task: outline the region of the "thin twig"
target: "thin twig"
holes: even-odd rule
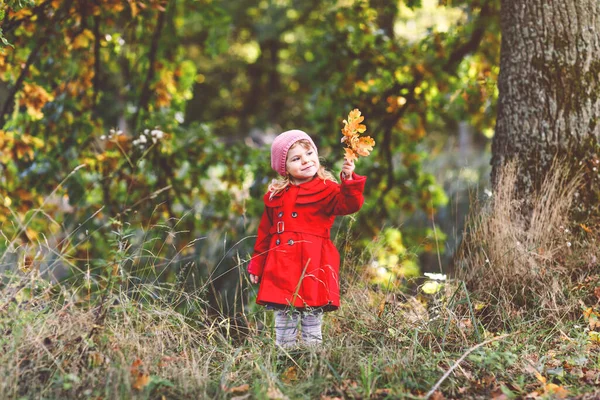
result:
[[[454,369],[458,367],[463,360],[471,353],[477,349],[485,345],[495,341],[503,339],[507,337],[516,334],[514,333],[510,334],[507,334],[491,338],[472,347],[465,352],[452,366],[436,383],[431,389],[424,397],[426,400],[430,397],[448,377],[452,373]]]

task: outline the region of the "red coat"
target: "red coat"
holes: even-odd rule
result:
[[[342,184],[317,178],[299,185],[291,185],[270,200],[268,192],[264,197],[265,208],[260,222],[253,256],[248,267],[248,272],[261,278],[256,302],[263,305],[272,304],[299,307],[324,307],[328,310],[337,309],[340,303],[339,288],[339,272],[340,256],[330,237],[330,230],[334,222],[335,216],[354,213],[360,209],[364,201],[363,193],[366,177],[353,174],[353,180],[342,180]]]

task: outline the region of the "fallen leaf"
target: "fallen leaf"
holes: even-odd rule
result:
[[[433,392],[429,398],[429,400],[444,400],[445,398],[442,392],[438,391]]]
[[[545,386],[545,392],[552,395],[555,398],[562,399],[567,398],[568,394],[568,391],[562,386],[557,385],[553,383],[550,383]]]
[[[149,384],[150,378],[149,374],[143,373],[139,373],[137,377],[136,377],[133,385],[131,386],[135,389],[139,391],[143,390],[143,388]]]
[[[242,385],[235,387],[230,388],[228,391],[229,393],[236,394],[243,394],[249,391],[250,387],[249,384],[242,384]]]
[[[525,364],[525,368],[524,369],[528,372],[532,373],[540,383],[545,384],[547,382],[546,378],[542,376],[536,368],[529,362]]]
[[[298,380],[298,372],[296,366],[291,366],[283,372],[281,380],[285,383],[288,384],[290,383]]]
[[[381,317],[383,314],[385,310],[385,307],[387,303],[385,299],[383,299],[380,303],[378,307],[378,317],[382,318]]]
[[[590,228],[583,224],[580,224],[580,226],[584,231],[588,233],[592,233],[592,230]]]
[[[136,390],[141,391],[146,386],[147,386],[150,381],[150,376],[146,371],[144,367],[143,363],[141,359],[137,358],[132,364],[130,370],[131,377],[133,382],[132,387]]]

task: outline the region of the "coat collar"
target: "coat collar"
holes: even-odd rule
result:
[[[325,180],[317,177],[309,181],[296,186],[291,184],[282,191],[270,199],[270,193],[267,193],[264,198],[265,204],[270,207],[279,206],[284,201],[289,201],[293,203],[304,204],[315,202],[321,200],[335,192],[339,186],[336,182],[329,180]]]

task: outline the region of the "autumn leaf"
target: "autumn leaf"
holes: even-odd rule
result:
[[[139,12],[137,3],[136,1],[128,0],[131,10],[132,17],[135,18]]]
[[[584,224],[580,224],[580,226],[585,232],[589,233],[593,233],[592,229],[591,229],[587,226]]]
[[[589,331],[588,334],[588,338],[589,342],[596,345],[600,344],[600,335],[598,332],[594,331]]]
[[[600,328],[600,324],[599,313],[592,307],[586,307],[588,308],[583,308],[583,313],[584,319],[588,324],[590,330],[595,330],[596,327]]]
[[[237,394],[237,395],[246,393],[247,392],[251,389],[250,388],[249,384],[242,384],[242,385],[234,387],[228,389],[228,392],[232,394]]]
[[[290,383],[298,380],[298,373],[297,368],[296,366],[292,366],[283,372],[282,377],[283,378],[281,378],[283,382],[288,384]]]
[[[40,86],[26,82],[23,84],[22,95],[19,101],[19,106],[25,106],[29,115],[35,120],[41,119],[44,115],[41,110],[47,102],[52,101],[54,98],[45,89]]]
[[[138,358],[132,364],[130,370],[132,381],[132,387],[136,390],[141,391],[146,386],[147,386],[150,381],[150,377],[145,368],[144,367],[142,360]]]
[[[93,32],[87,29],[84,29],[78,36],[73,39],[72,44],[72,48],[75,49],[80,49],[84,48],[85,49],[89,48],[91,44],[94,39],[94,35]]]
[[[345,154],[344,153],[344,158],[349,161],[357,160],[358,158],[358,157],[354,151],[350,148],[344,148]]]
[[[375,142],[370,136],[361,137],[360,134],[365,132],[367,128],[364,124],[360,123],[364,121],[364,116],[362,116],[360,110],[354,109],[349,114],[347,119],[343,120],[344,126],[342,129],[343,136],[340,143],[345,143],[344,154],[344,159],[351,161],[358,159],[359,156],[368,156],[373,149]]]
[[[372,138],[367,136],[367,137],[360,137],[356,146],[356,152],[361,156],[368,156],[373,149],[375,142]]]
[[[553,398],[562,399],[564,399],[568,397],[568,391],[562,386],[557,385],[553,383],[548,383],[545,387],[545,392],[548,394],[552,395]]]

